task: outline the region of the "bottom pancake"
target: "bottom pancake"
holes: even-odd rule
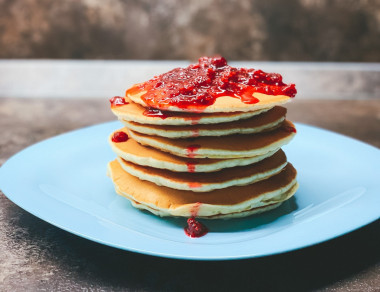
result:
[[[115,185],[116,192],[132,201],[134,206],[138,208],[147,210],[159,216],[180,216],[184,217],[195,216],[201,218],[231,218],[248,216],[262,211],[276,207],[280,203],[294,195],[298,187],[296,180],[296,171],[290,163],[278,174],[268,179],[259,182],[244,186],[235,186],[223,189],[200,193],[196,193],[191,191],[177,190],[157,185],[150,182],[141,180],[125,172],[118,162],[115,160],[108,164],[108,173]],[[269,207],[260,210],[256,208]]]
[[[229,213],[225,214],[219,214],[208,216],[197,216],[197,218],[210,219],[228,219],[248,217],[249,216],[258,214],[272,210],[278,207],[285,201],[294,195],[298,187],[297,183],[292,189],[285,194],[285,199],[281,198],[282,201],[275,203],[259,207],[253,208],[249,210],[242,211]],[[156,215],[161,216],[172,216],[163,214],[161,210],[151,208],[151,207],[136,202],[130,199],[132,205],[136,208],[139,209],[148,211]],[[117,194],[124,196],[123,194],[119,193]]]

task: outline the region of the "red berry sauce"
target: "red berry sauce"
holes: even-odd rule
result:
[[[202,187],[202,184],[197,182],[192,182],[188,183],[188,186],[191,188],[198,188]]]
[[[147,108],[143,113],[144,116],[153,117],[158,117],[162,119],[165,119],[169,117],[173,116],[173,113],[165,111],[162,111],[158,109],[152,108]]]
[[[251,95],[256,92],[262,93],[268,95],[285,95],[293,98],[297,92],[294,84],[285,84],[282,80],[282,75],[275,73],[266,73],[261,70],[231,67],[223,57],[202,57],[197,64],[193,64],[185,68],[177,68],[158,76],[144,83],[138,84],[128,90],[126,94],[134,95],[143,91],[147,91],[140,97],[148,106],[162,109],[166,109],[172,106],[190,111],[200,112],[208,106],[214,104],[217,98],[221,96],[229,96],[240,99],[243,103],[252,104],[259,102],[259,100]]]
[[[198,137],[199,135],[199,129],[193,129],[191,135],[193,137]]]
[[[190,217],[187,221],[188,226],[184,228],[185,234],[190,237],[192,238],[196,238],[201,237],[207,234],[208,232],[208,231],[207,227],[200,222],[195,219],[195,217]]]
[[[186,163],[188,172],[193,172],[191,173],[195,172],[195,170],[196,164],[194,163],[188,162]]]
[[[126,102],[124,97],[119,96],[115,96],[109,99],[109,100],[111,104],[111,107],[115,107],[129,104],[130,103]]]
[[[115,132],[112,137],[112,142],[118,143],[127,141],[129,138],[127,134],[125,132],[119,131],[120,132]]]
[[[190,211],[191,215],[191,217],[196,217],[198,214],[200,208],[202,204],[201,202],[196,202],[192,207]]]
[[[202,146],[195,144],[193,145],[189,145],[186,149],[187,153],[187,157],[191,158],[195,158],[195,154],[197,150]]]
[[[282,129],[287,132],[290,132],[297,133],[296,128],[289,126],[283,126]]]
[[[197,117],[192,117],[190,118],[191,122],[192,125],[196,125],[200,122],[198,121],[202,118],[199,116]]]

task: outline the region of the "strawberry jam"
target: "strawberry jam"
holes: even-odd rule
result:
[[[290,132],[297,133],[296,128],[289,126],[283,126],[282,129],[287,132]]]
[[[198,137],[199,135],[199,129],[193,129],[191,132],[191,137]]]
[[[169,117],[173,116],[173,114],[169,112],[162,111],[158,109],[152,108],[147,108],[143,113],[144,116],[153,117],[158,117],[162,119],[165,119]]]
[[[191,158],[195,158],[195,154],[197,150],[202,146],[195,144],[194,145],[190,145],[186,148],[187,156],[187,157]]]
[[[130,103],[126,102],[124,97],[119,96],[115,96],[109,99],[109,100],[111,104],[111,108],[112,107],[120,106],[125,105]]]
[[[186,118],[187,120],[191,120],[191,124],[194,125],[196,125],[200,122],[198,121],[202,118],[199,116],[192,116],[194,117]]]
[[[187,221],[188,226],[184,228],[185,234],[188,236],[192,238],[195,238],[203,236],[208,233],[208,231],[207,227],[195,219],[195,217],[190,217]]]
[[[192,182],[188,183],[188,186],[191,188],[198,188],[202,187],[202,184],[197,182]]]
[[[197,202],[191,207],[190,211],[191,215],[191,217],[197,217],[197,216],[199,212],[199,210],[202,204],[201,202]]]
[[[193,172],[191,173],[195,172],[196,164],[194,163],[188,162],[186,163],[188,172]]]
[[[150,107],[162,109],[167,109],[171,106],[190,111],[196,111],[200,112],[208,106],[214,104],[217,98],[221,96],[227,96],[238,98],[243,102],[249,104],[253,104],[260,101],[252,95],[256,92],[268,95],[283,95],[291,97],[295,96],[297,92],[294,84],[285,84],[282,80],[282,75],[275,73],[266,73],[261,70],[231,67],[223,57],[202,57],[197,64],[193,64],[185,68],[177,68],[158,76],[144,83],[138,84],[126,91],[126,95],[135,95],[142,92],[141,99]]]
[[[115,132],[112,137],[112,142],[118,143],[127,141],[129,138],[127,134],[125,132],[119,131],[120,132]]]

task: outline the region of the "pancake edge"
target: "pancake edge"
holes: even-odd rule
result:
[[[289,184],[275,191],[268,192],[252,199],[241,203],[227,206],[225,205],[216,205],[199,203],[185,204],[178,207],[160,208],[152,204],[142,202],[137,200],[127,193],[121,191],[118,186],[114,183],[116,193],[130,200],[135,208],[146,210],[152,212],[152,213],[161,217],[169,216],[180,217],[187,217],[194,216],[194,208],[198,209],[196,216],[198,218],[208,218],[212,219],[223,218],[235,218],[249,216],[255,214],[256,208],[264,207],[270,205],[280,203],[289,199],[295,194],[299,186],[295,177]],[[107,167],[107,174],[113,182],[112,174],[111,161]]]
[[[196,153],[192,153],[192,158],[207,158],[220,159],[239,158],[256,156],[264,154],[275,149],[278,149],[287,144],[292,140],[296,133],[291,133],[290,135],[284,138],[266,146],[262,148],[244,151],[238,151],[224,150],[203,148],[197,149]],[[128,135],[140,144],[153,147],[158,149],[162,151],[168,152],[181,157],[189,158],[189,154],[188,154],[186,149],[172,145],[166,144],[155,140],[149,137],[142,137],[137,135],[131,130],[127,129]]]
[[[173,189],[190,191],[197,192],[207,192],[218,189],[222,189],[233,186],[239,186],[248,185],[268,178],[279,173],[287,164],[287,162],[283,163],[277,167],[266,172],[253,176],[244,177],[237,179],[229,180],[222,183],[206,183],[180,182],[174,181],[162,176],[143,173],[124,164],[120,157],[116,157],[121,167],[128,173],[142,180],[148,181],[154,183],[159,186],[164,186]]]
[[[125,127],[134,131],[147,135],[161,136],[161,137],[177,139],[175,138],[189,138],[203,136],[224,136],[238,134],[251,134],[263,132],[272,130],[279,126],[285,119],[285,117],[281,117],[281,118],[271,123],[266,124],[259,127],[249,128],[238,128],[223,130],[199,130],[194,132],[193,130],[183,131],[153,129],[146,127],[142,124],[137,125],[125,120],[119,120]]]
[[[121,151],[115,144],[117,144],[111,141],[112,133],[109,137],[108,141],[112,151],[118,156],[126,160],[139,165],[147,166],[179,172],[189,172],[188,167],[186,163],[181,164],[158,160],[151,157],[144,157],[138,156]],[[251,164],[256,163],[262,160],[275,154],[281,148],[277,148],[272,151],[268,151],[267,153],[260,155],[249,157],[226,159],[214,159],[218,161],[213,163],[207,164],[193,164],[194,172],[212,172],[220,170],[224,168],[230,168],[238,166],[245,166]],[[169,155],[174,155],[156,148],[152,148],[156,151],[166,152]],[[142,147],[147,147],[149,146],[139,145]]]
[[[244,119],[247,119],[265,112],[273,108],[273,106],[254,111],[242,112],[235,112],[229,113],[232,115],[224,116],[216,116],[209,113],[207,117],[205,115],[194,113],[194,117],[189,118],[169,117],[163,119],[159,117],[150,117],[138,114],[129,114],[121,111],[123,106],[112,108],[110,109],[116,117],[117,116],[119,120],[121,119],[129,121],[137,122],[142,124],[161,125],[166,125],[179,126],[199,124],[215,124],[232,122]]]

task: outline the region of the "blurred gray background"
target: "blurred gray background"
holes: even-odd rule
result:
[[[380,62],[380,0],[244,0],[238,1],[216,0],[175,1],[125,0],[0,0],[0,58],[54,58],[85,59],[183,59],[194,60],[203,55],[220,54],[231,60],[315,61]]]

